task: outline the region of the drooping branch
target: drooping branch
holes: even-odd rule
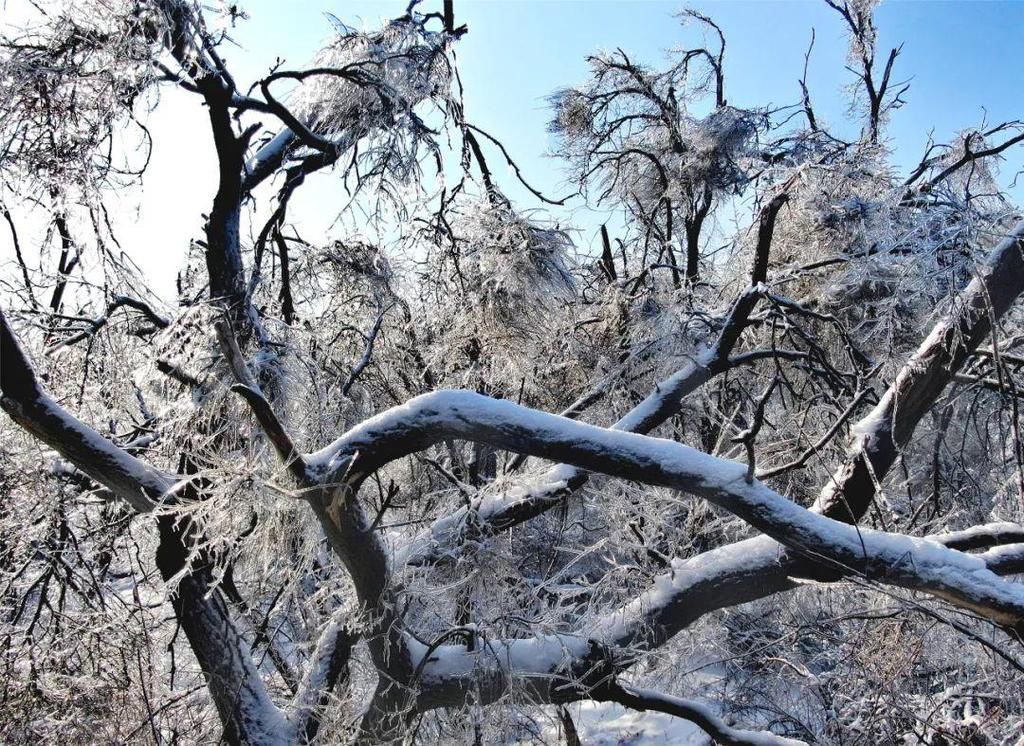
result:
[[[283,125],[276,135],[260,147],[246,162],[241,186],[242,194],[250,194],[260,184],[282,170],[288,161],[299,161],[289,169],[306,175],[331,166],[361,141],[379,134],[397,132],[399,127],[407,128],[415,139],[432,133],[413,111],[417,105],[441,92],[434,79],[436,70],[444,69],[446,77],[452,66],[446,56],[448,45],[467,31],[463,25],[439,34],[425,30],[426,21],[440,14],[417,15],[411,11],[394,20],[376,35],[344,31],[318,55],[318,64],[303,70],[276,70],[258,82],[265,101],[248,98],[234,102],[241,108],[253,108],[274,114]],[[270,84],[283,79],[300,83],[314,77],[331,80],[336,88],[349,86],[345,111],[333,115],[334,120],[324,126],[307,110],[287,108],[270,93]],[[411,75],[410,86],[395,86],[396,79]]]
[[[341,390],[342,396],[348,396],[350,391],[370,362],[372,358],[376,341],[381,331],[384,318],[390,308],[380,307],[372,327],[366,335],[366,343],[363,354],[353,367]]]
[[[612,682],[605,686],[596,688],[589,696],[597,701],[611,701],[635,710],[660,712],[693,722],[713,738],[715,743],[732,746],[805,746],[803,741],[777,736],[768,732],[743,730],[732,727],[705,705],[654,691]]]
[[[586,669],[589,651],[585,639],[597,639],[620,650],[656,647],[709,611],[760,598],[795,587],[795,578],[835,579],[851,571],[888,582],[929,592],[986,614],[1003,625],[1017,626],[1020,588],[1007,583],[991,594],[972,587],[982,575],[993,582],[995,572],[1014,572],[1022,566],[1022,553],[1017,543],[996,547],[979,556],[944,555],[953,564],[928,567],[926,556],[942,545],[939,540],[929,541],[867,532],[830,521],[825,535],[784,538],[770,522],[758,524],[757,510],[768,507],[763,504],[749,513],[744,507],[736,512],[769,534],[707,552],[689,560],[674,562],[672,572],[656,582],[652,590],[604,618],[580,636],[558,637],[542,643],[562,652],[554,656],[533,649],[541,640],[490,644],[490,649],[500,651],[504,675],[493,681],[494,690],[487,696],[499,697],[511,679],[548,701],[557,701],[558,679],[572,681]],[[889,390],[933,388],[953,374],[950,369],[919,364],[936,356],[933,346],[944,340],[976,346],[983,338],[979,325],[987,330],[994,319],[979,316],[971,299],[984,292],[995,300],[991,307],[995,318],[1004,313],[1017,292],[993,287],[1006,282],[1006,275],[1020,260],[1021,226],[995,249],[985,270],[932,333]],[[421,706],[443,706],[464,695],[480,661],[468,656],[464,673],[454,661],[464,654],[454,648],[436,653],[443,663],[437,673],[429,662],[424,669],[423,681],[434,682],[421,693]],[[876,425],[882,416],[907,418],[908,412],[888,410],[885,396],[874,415],[865,420]],[[583,441],[581,433],[563,433],[554,447],[566,449]],[[472,417],[454,415],[461,436],[472,439]],[[815,515],[781,499],[775,506],[803,518]],[[948,587],[946,573],[957,573],[956,566],[964,569],[963,588]],[[743,466],[731,465],[737,472],[729,483],[732,490],[747,484]],[[872,453],[881,441],[862,442],[855,454]],[[416,447],[416,437],[400,426],[404,447]],[[964,338],[945,336],[951,326],[967,332]],[[542,663],[532,666],[521,663],[534,654]],[[521,432],[515,439],[523,450],[527,437]],[[1014,272],[1009,282],[1022,283],[1022,273]],[[701,486],[691,485],[685,489],[700,495]],[[495,418],[508,425],[511,419],[505,414]],[[603,455],[622,450],[618,442]],[[628,437],[609,431],[598,431],[608,436]],[[641,471],[651,462],[633,464]],[[952,354],[953,361],[963,363],[960,354]],[[389,458],[398,457],[394,449],[389,447]],[[435,433],[439,425],[433,424],[428,429]],[[803,529],[790,525],[797,535]],[[636,471],[630,476],[643,479]],[[729,498],[718,503],[728,506]],[[884,468],[876,476],[884,478]]]
[[[584,696],[642,658],[640,652],[661,647],[679,631],[714,610],[728,608],[798,587],[800,577],[816,577],[805,560],[785,553],[776,542],[764,535],[711,550],[687,560],[673,560],[671,572],[657,578],[652,590],[601,617],[584,629],[564,634],[537,635],[528,639],[489,639],[480,631],[477,645],[443,645],[428,656],[425,649],[412,644],[421,662],[420,691],[417,703],[420,710],[460,705],[472,693],[482,705],[500,700],[513,685],[537,702],[560,702]],[[1018,574],[1024,561],[1024,546],[1012,543],[975,556],[991,573]],[[937,544],[942,537],[931,537]]]
[[[477,126],[467,123],[466,128],[479,134],[497,146],[505,159],[508,166],[513,169],[516,177],[524,187],[542,202],[547,204],[559,206],[564,205],[571,195],[556,200],[545,197],[542,193],[527,182],[516,162],[511,157],[503,143],[495,137]],[[475,138],[468,139],[472,147],[479,151]]]
[[[975,133],[971,136],[966,136],[963,141],[963,153],[955,160],[944,167],[939,173],[919,184],[914,185],[917,180],[931,169],[942,164],[943,158],[930,158],[926,156],[910,175],[903,184],[908,190],[903,199],[907,202],[914,199],[914,190],[921,193],[932,192],[936,187],[955,173],[971,163],[999,155],[1014,146],[1024,141],[1024,122],[1007,122],[984,133]],[[971,142],[973,135],[982,138],[989,137],[996,133],[1007,131],[1021,130],[1017,134],[1011,136],[1000,143],[972,151]]]
[[[35,296],[27,265],[21,250],[21,246],[17,229],[13,218],[6,205],[0,204],[0,213],[8,224],[11,234],[11,238],[15,254],[15,257],[21,271],[24,286],[29,302],[33,309],[38,309],[39,305]]]
[[[279,737],[286,725],[272,702],[250,658],[247,644],[234,627],[223,599],[217,591],[211,567],[189,556],[190,534],[194,529],[189,521],[181,521],[171,512],[157,516],[160,539],[156,562],[165,581],[175,584],[171,602],[210,687],[211,694],[220,715],[226,740],[239,742]],[[71,415],[44,392],[5,317],[0,312],[0,405],[20,426],[51,447],[90,478],[104,485],[138,512],[149,512],[162,503],[191,498],[196,491],[190,479],[178,480],[143,462]]]
[[[724,90],[724,57],[726,45],[725,37],[720,26],[714,22],[711,18],[692,9],[687,9],[682,14],[684,18],[692,18],[702,23],[717,35],[719,43],[719,48],[716,54],[704,49],[692,50],[687,55],[701,55],[706,59],[714,74],[715,80],[715,97],[716,107],[720,108],[726,106],[726,100]]]
[[[657,579],[650,590],[620,609],[610,613],[596,626],[598,638],[619,649],[655,648],[711,611],[744,603],[794,588],[799,577],[821,578],[821,564],[787,552],[781,545],[765,535],[709,551],[690,559],[674,562],[672,572]],[[1024,284],[1024,274],[1020,270],[1023,223],[993,251],[985,268],[947,316],[941,320],[903,370],[873,413],[865,419],[871,431],[891,429],[894,417],[902,418],[904,432],[912,410],[892,407],[896,390],[931,391],[936,398],[957,368],[945,365],[961,364],[967,352],[952,354],[960,347],[976,348],[995,321],[1005,312]],[[876,483],[873,479],[853,479],[857,471],[850,466],[839,471],[847,496],[845,504],[857,509],[858,519],[870,503]],[[1012,544],[990,550],[976,559],[993,572],[1018,572],[1024,563],[1019,545]],[[853,465],[869,457],[877,457],[887,442],[883,438],[861,438],[848,464]],[[992,297],[991,316],[978,313],[983,297]],[[832,513],[843,518],[842,502],[827,502]],[[879,460],[874,476],[881,481],[889,467]],[[943,352],[937,349],[945,342],[956,346]],[[823,494],[833,494],[831,481]],[[573,655],[585,658],[585,651]]]
[[[5,316],[0,311],[0,357],[4,361],[0,371],[0,406],[22,427],[56,451],[95,481],[103,484],[139,512],[147,512],[178,489],[180,485],[174,478],[152,467],[118,447],[95,430],[73,416],[45,393]]]
[[[308,485],[310,480],[304,459],[294,444],[292,439],[264,395],[259,385],[248,369],[235,337],[226,321],[222,320],[214,324],[222,351],[229,363],[238,382],[231,390],[244,398],[283,462],[297,481],[303,485]]]

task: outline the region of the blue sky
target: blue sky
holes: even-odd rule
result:
[[[532,182],[548,195],[566,194],[560,163],[547,156],[551,142],[546,130],[549,114],[546,98],[555,89],[584,81],[587,74],[585,57],[596,50],[622,47],[635,59],[658,66],[669,49],[701,41],[700,28],[682,26],[673,16],[684,3],[647,0],[588,2],[581,0],[455,0],[456,21],[470,27],[456,49],[466,90],[467,113],[472,121],[503,140]],[[906,106],[895,115],[887,132],[898,164],[908,169],[918,161],[931,131],[940,142],[987,117],[989,123],[1024,117],[1024,86],[1018,47],[1024,26],[1024,2],[912,2],[905,0],[885,3],[877,11],[880,57],[891,47],[904,43],[893,77],[911,82]],[[848,117],[844,87],[854,79],[846,66],[847,43],[840,17],[823,2],[721,0],[688,4],[714,18],[727,34],[726,94],[730,103],[740,106],[780,105],[798,102],[798,83],[813,28],[816,36],[808,80],[817,116],[852,137],[858,129]],[[329,30],[324,13],[329,11],[352,26],[371,25],[403,13],[406,3],[389,0],[354,0],[331,3],[318,0],[284,3],[262,0],[245,4],[251,19],[239,26],[234,36],[242,48],[228,54],[242,70],[241,78],[257,75],[279,55],[292,65],[303,64]],[[578,207],[562,218],[584,224],[586,235],[604,218],[587,213]],[[502,183],[523,208],[541,206],[508,177]],[[1015,153],[1003,167],[1004,182],[1009,183],[1024,161]],[[1024,177],[1013,192],[1019,203],[1024,195]],[[494,153],[491,166],[501,166],[500,156]],[[419,7],[432,10],[428,0]],[[591,235],[579,236],[587,244]]]
[[[455,0],[456,22],[469,24],[470,32],[457,47],[466,88],[468,116],[504,140],[538,183],[550,188],[558,182],[557,165],[543,158],[548,146],[546,96],[556,88],[583,81],[586,75],[586,54],[620,46],[637,59],[658,65],[667,49],[700,40],[699,29],[682,27],[672,16],[685,4],[658,0],[622,0],[598,2],[579,0]],[[938,140],[949,139],[957,130],[980,122],[987,108],[989,122],[1024,117],[1024,77],[1018,51],[1024,29],[1024,2],[913,2],[907,0],[883,3],[876,13],[881,54],[901,42],[905,44],[896,68],[896,79],[911,81],[907,106],[895,116],[888,132],[900,163],[915,163],[932,128]],[[846,120],[842,87],[853,79],[845,68],[846,42],[840,18],[822,2],[722,0],[688,4],[715,18],[727,36],[727,98],[738,106],[796,103],[799,92],[797,84],[812,29],[817,33],[808,82],[819,117],[838,125]],[[262,0],[245,4],[252,19],[237,29],[236,37],[246,49],[238,61],[254,75],[278,54],[293,64],[303,63],[328,30],[323,13],[329,10],[347,23],[372,25],[403,12],[406,3],[387,0],[273,2]]]

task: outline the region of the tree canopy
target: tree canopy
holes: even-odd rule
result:
[[[1024,223],[997,173],[1001,155],[1024,141],[1024,121],[983,122],[913,158],[893,151],[885,129],[910,93],[899,50],[879,48],[873,1],[826,0],[849,41],[851,140],[817,114],[805,67],[790,105],[742,108],[730,102],[727,34],[709,15],[680,13],[682,46],[653,67],[623,48],[592,54],[584,82],[550,93],[551,146],[570,187],[565,196],[541,193],[501,139],[467,114],[456,52],[467,29],[452,1],[417,3],[378,29],[356,29],[335,18],[329,40],[300,68],[278,61],[256,80],[236,79],[223,54],[244,9],[182,0],[36,2],[26,23],[0,25],[0,206],[14,251],[0,267],[0,734],[9,742],[450,743],[585,743],[596,712],[643,711],[723,743],[1011,743],[1024,726],[1024,443],[1022,439]],[[182,91],[207,114],[217,162],[202,230],[183,251],[174,301],[159,296],[119,243],[114,196],[139,189],[155,143],[149,129],[166,90]],[[339,208],[340,237],[310,235],[289,213],[294,195],[322,189]],[[581,246],[565,204],[610,210],[597,252]],[[529,205],[507,197],[514,180],[532,197]]]

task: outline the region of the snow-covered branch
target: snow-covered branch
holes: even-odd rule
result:
[[[934,327],[915,353],[902,368],[877,405],[857,426],[858,438],[847,460],[833,475],[822,491],[816,507],[826,514],[855,522],[864,513],[875,492],[877,482],[888,470],[912,435],[919,421],[931,408],[969,356],[989,334],[1024,289],[1024,222],[1017,225],[991,252],[987,261],[962,293],[953,300],[951,308]]]
[[[733,746],[805,746],[803,741],[777,736],[769,732],[750,731],[731,727],[708,707],[700,703],[675,697],[651,690],[613,683],[609,686],[600,688],[594,698],[600,701],[611,701],[639,711],[651,710],[665,713],[694,722],[718,743]]]
[[[0,311],[0,358],[4,359],[0,378],[0,404],[13,420],[56,451],[90,477],[105,486],[139,512],[148,512],[157,504],[172,495],[180,486],[178,481],[133,456],[72,415],[43,391],[31,366],[5,316]]]
[[[468,392],[442,391],[420,397],[368,420],[308,459],[311,470],[319,470],[327,484],[340,480],[354,487],[382,465],[450,438],[472,440],[580,466],[589,470],[701,496],[728,510],[801,555],[823,562],[826,570],[857,573],[887,583],[936,594],[1011,626],[1024,620],[1024,587],[1008,583],[986,569],[984,562],[931,541],[857,528],[800,507],[757,481],[748,481],[746,466],[709,456],[679,443],[601,428]]]
[[[294,698],[293,711],[290,717],[295,726],[297,738],[313,741],[319,729],[321,720],[319,711],[326,705],[335,687],[347,677],[350,656],[358,636],[347,627],[341,613],[336,613],[324,627],[316,646],[306,675]]]

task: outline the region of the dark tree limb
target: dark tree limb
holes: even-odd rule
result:
[[[113,298],[101,315],[91,320],[86,328],[70,336],[55,342],[47,349],[47,354],[51,354],[61,348],[72,346],[93,336],[108,324],[113,313],[124,306],[138,310],[156,329],[165,329],[170,325],[170,321],[157,313],[149,304],[139,299],[118,295]]]
[[[157,470],[121,449],[95,430],[73,416],[47,395],[41,387],[5,316],[0,311],[0,357],[4,361],[0,371],[0,406],[22,427],[55,450],[89,477],[106,486],[140,512],[148,512],[158,503],[169,498],[180,487],[176,479]]]
[[[708,734],[715,743],[732,746],[793,746],[804,745],[803,741],[777,736],[769,732],[744,730],[731,727],[708,707],[699,703],[653,691],[620,684],[613,681],[590,692],[589,698],[596,700],[614,702],[634,710],[660,712],[692,722]]]
[[[309,476],[306,463],[293,441],[262,392],[257,382],[248,369],[237,342],[226,321],[221,320],[214,325],[222,351],[229,363],[238,383],[231,390],[243,397],[288,470],[301,485],[309,485]]]
[[[274,706],[249,656],[247,643],[238,635],[222,596],[217,592],[210,566],[202,561],[193,567],[190,548],[197,538],[189,522],[169,512],[157,516],[160,538],[156,561],[164,580],[173,585],[172,604],[205,676],[224,728],[225,739],[232,743],[257,742],[275,733],[282,733],[287,726],[279,710]],[[0,404],[19,425],[51,447],[93,480],[103,484],[138,512],[150,512],[160,503],[193,498],[196,489],[190,479],[176,480],[121,449],[70,414],[43,392],[5,317],[0,312]]]

